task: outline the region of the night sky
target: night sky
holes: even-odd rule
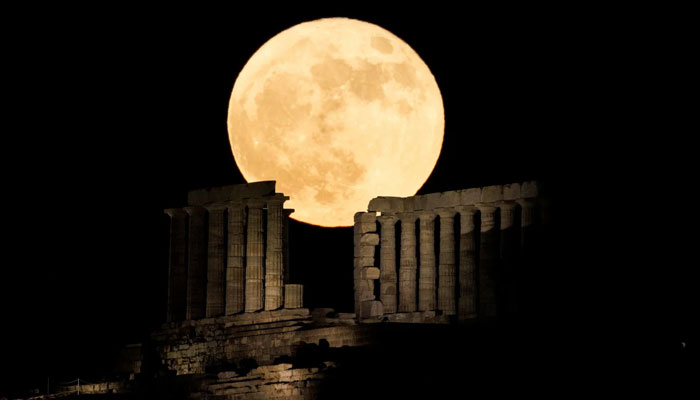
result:
[[[70,381],[79,375],[96,379],[108,373],[115,353],[123,344],[137,342],[164,320],[169,221],[161,210],[185,205],[187,190],[244,182],[230,151],[226,123],[228,101],[236,76],[250,56],[269,38],[295,24],[322,17],[345,16],[377,24],[403,39],[422,57],[436,78],[445,106],[445,139],[438,165],[418,194],[539,179],[554,204],[562,234],[552,251],[561,256],[561,270],[543,282],[559,305],[566,299],[589,320],[604,301],[598,295],[589,301],[571,293],[589,281],[602,284],[620,306],[602,308],[613,324],[641,314],[655,315],[657,338],[668,348],[688,335],[683,272],[676,272],[685,238],[675,228],[669,235],[654,227],[668,210],[649,216],[648,204],[657,204],[668,188],[685,178],[679,173],[667,174],[666,170],[688,170],[684,156],[666,158],[677,141],[646,142],[647,136],[687,131],[682,119],[691,107],[677,98],[689,68],[680,39],[686,37],[688,25],[671,23],[667,14],[646,13],[643,18],[629,10],[475,9],[410,9],[403,12],[345,7],[327,9],[270,11],[162,9],[45,10],[21,15],[22,26],[12,33],[20,69],[14,83],[22,89],[16,99],[22,111],[9,144],[24,149],[18,161],[5,166],[4,214],[12,236],[2,267],[2,312],[0,358],[12,371],[0,379],[4,387],[45,382],[46,375]],[[352,311],[352,229],[323,229],[295,222],[291,227],[292,265],[298,280],[307,285],[307,306]],[[641,273],[627,273],[628,268],[646,269],[633,258],[648,244],[668,235],[675,237],[666,255],[643,257],[674,272],[652,276],[663,289],[650,296]],[[638,242],[630,222],[653,219]],[[629,206],[628,195],[646,196],[649,202]],[[329,290],[320,283],[339,282]]]

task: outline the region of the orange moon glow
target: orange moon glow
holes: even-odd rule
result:
[[[444,111],[440,91],[430,70],[413,49],[392,33],[374,24],[346,18],[329,18],[302,23],[277,34],[254,53],[237,78],[231,95],[227,122],[231,148],[239,169],[247,181],[277,180],[277,190],[292,198],[284,205],[296,210],[292,217],[300,221],[321,226],[351,226],[355,212],[365,210],[370,199],[377,196],[411,196],[423,185],[435,166],[442,146],[444,131]]]

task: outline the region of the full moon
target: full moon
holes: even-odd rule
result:
[[[352,225],[355,212],[366,210],[369,200],[378,196],[412,196],[430,176],[440,154],[444,133],[444,112],[441,94],[434,77],[427,66],[411,47],[392,33],[374,24],[346,18],[328,18],[298,24],[274,36],[254,53],[236,79],[230,99],[227,124],[232,152],[243,177],[248,181],[277,180],[277,190],[291,197],[285,205],[296,210],[291,216],[298,221],[327,227]]]

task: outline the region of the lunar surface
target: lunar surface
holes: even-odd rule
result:
[[[377,196],[411,196],[417,192],[432,172],[441,150],[444,132],[444,112],[441,94],[431,71],[411,47],[387,30],[370,23],[344,18],[329,18],[298,24],[278,34],[268,41],[252,56],[236,79],[229,104],[228,125],[230,144],[238,167],[247,181],[277,180],[277,190],[291,197],[285,206],[297,210],[291,215],[296,220],[320,226],[351,226],[355,212],[365,211],[369,200]]]

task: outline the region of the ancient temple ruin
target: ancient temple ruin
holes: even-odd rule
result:
[[[456,315],[459,321],[480,317],[497,317],[499,305],[499,292],[502,297],[513,295],[516,287],[503,287],[518,256],[529,242],[536,215],[538,188],[536,181],[406,197],[378,197],[370,200],[367,212],[358,212],[355,216],[354,233],[354,272],[355,308],[359,318],[386,316],[387,321],[413,322],[448,321],[447,317]],[[440,230],[435,231],[436,219]]]
[[[303,289],[301,285],[289,284],[288,218],[294,209],[284,209],[283,204],[289,197],[275,191],[275,181],[267,181],[241,185],[235,185],[189,192],[187,207],[166,209],[165,213],[170,216],[170,248],[167,317],[167,322],[209,318],[263,310],[276,310],[282,308],[298,308],[302,306]]]
[[[288,197],[275,192],[275,182],[258,182],[189,192],[187,207],[164,210],[170,217],[170,248],[166,321],[144,343],[127,346],[118,369],[129,378],[106,385],[113,391],[128,392],[138,386],[139,379],[152,379],[171,394],[178,392],[177,382],[186,382],[190,398],[240,399],[274,398],[285,399],[316,399],[321,392],[329,399],[344,395],[366,396],[362,383],[373,376],[382,381],[401,380],[414,366],[429,365],[441,354],[460,352],[471,359],[482,350],[484,359],[492,358],[482,336],[472,336],[475,322],[497,320],[517,308],[518,274],[538,261],[525,262],[549,217],[538,182],[525,182],[406,197],[374,197],[365,210],[354,215],[354,310],[310,309],[303,307],[303,286],[289,281],[289,215],[294,211],[283,207]],[[412,390],[410,381],[405,383],[406,393]],[[448,379],[436,372],[435,379]],[[324,385],[330,376],[332,385]]]

